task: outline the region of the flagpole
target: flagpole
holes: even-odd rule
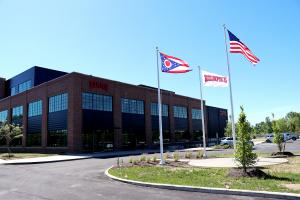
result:
[[[203,141],[203,157],[205,158],[207,157],[206,152],[206,133],[205,129],[204,112],[204,104],[202,92],[203,88],[202,87],[202,77],[201,68],[202,67],[198,66],[199,72],[200,87],[200,91],[201,105],[201,109],[202,121],[202,125]]]
[[[227,31],[225,24],[223,25],[224,29],[224,34],[225,44],[227,60],[227,66],[229,81],[230,95],[231,109],[231,113],[232,129],[232,133],[233,139],[234,151],[236,148],[236,134],[235,130],[234,115],[233,101],[232,94],[231,78],[230,71],[230,67],[228,51],[227,44],[226,29]]]
[[[160,137],[159,135],[160,141],[160,165],[164,165],[165,163],[163,156],[163,142],[162,125],[162,116],[161,99],[160,85],[159,66],[159,55],[158,57],[159,51],[157,46],[156,48],[157,64],[157,73],[158,89],[158,105],[159,121],[159,129]]]

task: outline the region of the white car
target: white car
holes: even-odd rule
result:
[[[231,137],[224,137],[226,138],[222,138],[220,142],[221,145],[226,145],[233,146],[233,138]]]
[[[224,137],[226,138],[222,138],[220,144],[221,145],[226,145],[233,146],[233,138],[231,137]],[[252,146],[253,148],[254,146],[254,145],[253,141],[249,141],[249,142]]]
[[[283,133],[283,137],[284,141],[292,140],[294,141],[298,139],[299,137],[298,135],[290,133]],[[271,143],[272,143],[274,138],[274,134],[267,134],[266,137],[266,142]]]

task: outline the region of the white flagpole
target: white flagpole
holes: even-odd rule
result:
[[[233,101],[232,94],[231,80],[230,71],[230,66],[228,53],[227,44],[226,29],[227,31],[225,24],[223,25],[224,29],[224,32],[225,44],[227,60],[227,66],[229,81],[230,95],[231,109],[231,113],[232,129],[232,133],[233,139],[234,151],[236,148],[236,134],[235,130],[234,115]]]
[[[160,85],[160,81],[159,70],[160,72],[159,65],[159,55],[158,57],[159,52],[158,47],[156,47],[157,61],[157,73],[158,89],[158,108],[159,118],[159,122],[160,144],[160,165],[164,165],[165,163],[163,156],[163,142],[162,125],[162,116],[161,99]]]
[[[203,157],[205,158],[207,157],[206,152],[206,133],[205,128],[204,113],[204,104],[202,92],[202,75],[200,66],[198,66],[199,72],[200,87],[200,91],[201,105],[202,121],[202,125],[203,141]]]

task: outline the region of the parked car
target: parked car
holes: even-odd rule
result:
[[[220,144],[222,145],[226,145],[233,146],[233,138],[231,137],[224,137],[223,139],[222,137]],[[253,141],[249,141],[249,142],[253,147],[254,145]]]
[[[231,137],[225,137],[221,139],[220,144],[221,145],[226,145],[233,146],[233,138]]]
[[[285,141],[292,140],[294,141],[298,139],[299,137],[298,135],[291,133],[283,133],[284,142]],[[272,143],[274,138],[274,134],[267,134],[266,137],[266,142],[268,143]]]

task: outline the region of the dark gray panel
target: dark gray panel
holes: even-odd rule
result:
[[[60,111],[51,113],[48,114],[48,131],[62,130],[67,129],[67,110],[62,110],[64,111]]]

